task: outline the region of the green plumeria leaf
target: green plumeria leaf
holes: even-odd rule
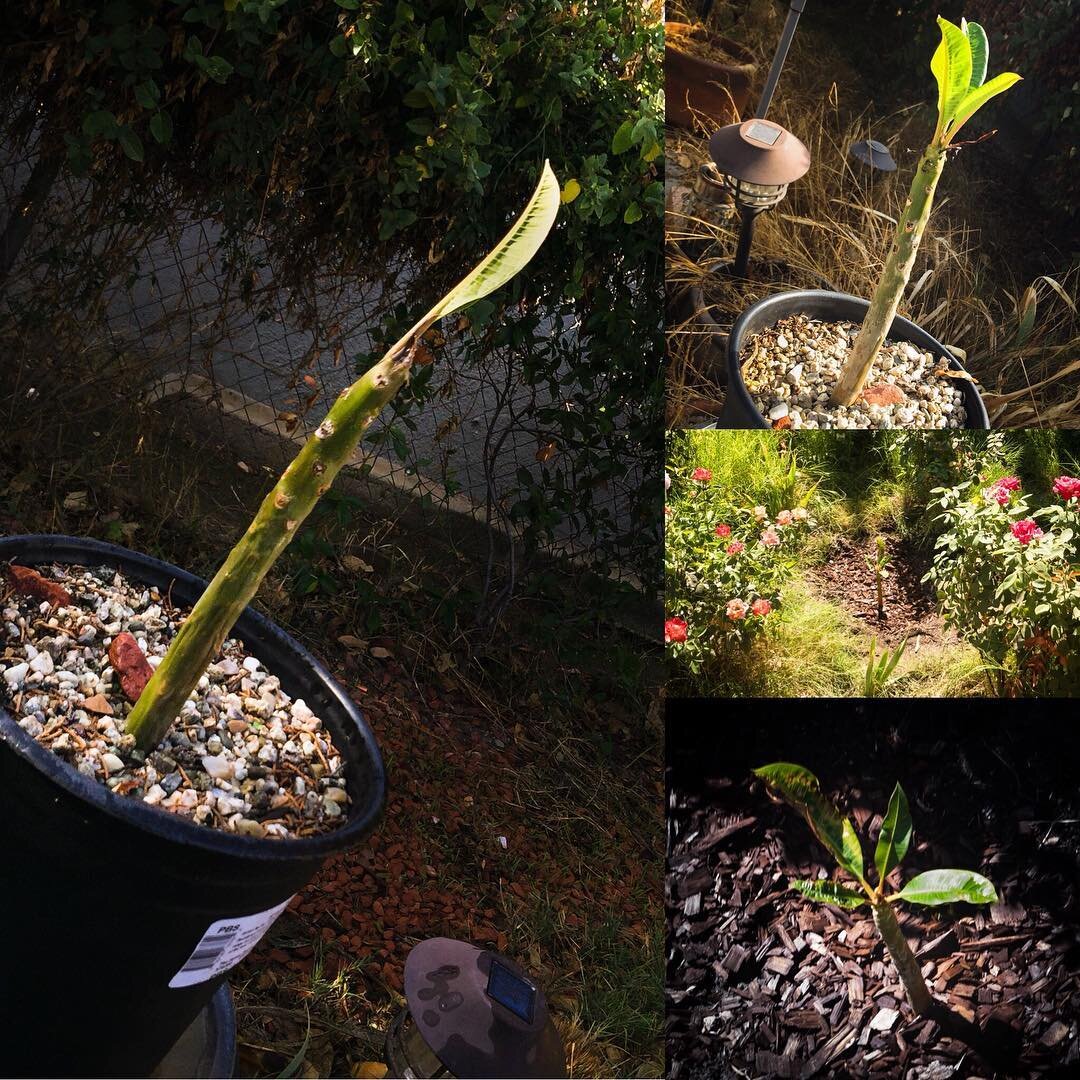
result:
[[[525,209],[506,234],[485,258],[414,325],[391,349],[393,353],[410,344],[438,320],[486,296],[506,283],[525,267],[540,248],[554,224],[560,205],[560,186],[549,163],[545,161],[540,181]]]
[[[938,123],[935,137],[943,135],[957,110],[957,106],[970,89],[972,66],[971,47],[966,34],[959,27],[939,15],[937,21],[942,35],[942,39],[931,60],[931,68],[938,85]]]
[[[875,852],[875,863],[880,884],[890,872],[901,863],[909,847],[912,834],[912,825],[907,798],[898,782],[893,790],[879,836]]]
[[[863,863],[861,849],[850,822],[841,818],[833,806],[822,793],[818,779],[803,767],[789,763],[774,763],[753,770],[754,774],[763,780],[803,815],[814,834],[836,859],[840,866],[856,877],[861,877]]]
[[[861,893],[838,883],[829,881],[819,882],[814,882],[802,880],[792,880],[790,884],[792,888],[802,893],[811,899],[832,904],[846,910],[852,910],[867,902],[867,897]]]
[[[843,860],[841,864],[855,876],[861,878],[864,870],[863,854],[860,843],[850,820],[845,818],[842,823]]]
[[[1009,72],[1000,74],[976,89],[970,91],[957,106],[949,134],[950,141],[973,114],[992,98],[1006,91],[1022,78],[1019,74]]]
[[[995,904],[998,898],[993,884],[985,877],[972,871],[953,869],[941,869],[924,872],[909,881],[895,897],[913,903],[930,906],[959,902],[975,904]]]
[[[971,51],[972,68],[969,87],[974,88],[980,87],[986,79],[988,59],[988,41],[986,33],[980,24],[962,20],[962,28],[967,36]]]

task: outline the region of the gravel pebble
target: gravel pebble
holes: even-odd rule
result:
[[[859,328],[855,323],[824,322],[795,314],[748,338],[742,372],[748,390],[758,410],[773,422],[789,419],[791,428],[824,429],[961,428],[968,420],[959,379],[934,374],[943,367],[929,352],[924,352],[909,343],[885,341],[867,380],[867,388],[883,384],[899,389],[905,401],[888,404],[871,404],[861,398],[850,406],[834,406],[829,399]]]
[[[144,756],[123,729],[130,708],[106,652],[116,634],[133,633],[152,667],[159,664],[187,612],[173,607],[157,591],[130,582],[110,567],[38,566],[39,573],[69,590],[73,603],[56,609],[0,587],[0,701],[28,735],[110,790],[209,827],[253,837],[284,838],[314,835],[339,827],[346,819],[349,801],[341,756],[319,718],[302,699],[291,700],[278,680],[234,638],[226,641],[159,748]],[[100,707],[102,699],[112,708],[112,716],[82,707],[88,699]]]

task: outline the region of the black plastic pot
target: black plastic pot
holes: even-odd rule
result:
[[[213,923],[266,912],[282,904],[311,880],[327,856],[359,844],[377,822],[385,797],[385,774],[375,739],[354,702],[312,655],[267,619],[248,608],[233,631],[295,697],[303,697],[323,720],[343,755],[351,801],[347,822],[330,834],[293,840],[255,839],[212,830],[114,793],[80,774],[23,732],[7,712],[0,707],[0,858],[3,864],[0,918],[5,940],[0,953],[0,1013],[4,1026],[4,1069],[13,1076],[144,1076],[151,1072],[217,991],[226,974],[174,990],[168,987]],[[29,565],[51,562],[116,566],[132,579],[171,592],[172,601],[190,606],[207,583],[171,565],[110,544],[60,536],[19,536],[0,539],[0,560]]]
[[[747,337],[774,325],[781,319],[794,314],[802,314],[819,320],[861,323],[869,307],[869,302],[843,293],[812,290],[785,292],[765,298],[744,311],[732,328],[727,345],[728,388],[724,411],[716,422],[708,427],[735,429],[767,428],[771,426],[754,404],[742,379],[742,345]],[[944,360],[954,369],[964,371],[963,366],[946,347],[913,322],[896,315],[887,336],[892,340],[907,342]],[[966,379],[957,379],[957,385],[963,394],[967,418],[965,427],[989,429],[989,419],[980,395],[974,384]]]
[[[689,294],[694,320],[717,357],[718,381],[725,386],[727,381],[727,366],[723,361],[729,336],[722,322],[715,317],[714,307],[706,302],[703,288],[697,284],[691,288]],[[782,260],[772,260],[762,263],[754,263],[754,272],[775,281],[782,275],[796,273],[805,280],[810,279],[825,291],[832,290],[833,284],[811,270],[797,269]],[[727,273],[734,265],[729,262],[720,264],[713,269],[714,274]]]
[[[233,1077],[236,1060],[236,1018],[231,992],[227,983],[220,985],[207,1006],[187,1028],[150,1075],[150,1080],[171,1080],[178,1077],[187,1080],[219,1080]]]

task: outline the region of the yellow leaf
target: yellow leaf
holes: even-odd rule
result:
[[[555,222],[560,204],[560,187],[549,163],[545,161],[539,182],[524,210],[506,234],[481,262],[398,340],[387,353],[387,357],[398,356],[437,321],[486,296],[506,283],[527,265],[543,243]]]
[[[654,141],[642,152],[642,157],[645,162],[650,163],[662,154],[662,148],[659,142]]]
[[[577,179],[572,178],[567,181],[563,187],[561,192],[560,199],[561,203],[568,204],[572,202],[577,198],[581,191],[581,186]]]
[[[382,1080],[387,1074],[387,1066],[379,1062],[372,1062],[359,1062],[352,1065],[350,1071],[350,1075],[356,1080]]]

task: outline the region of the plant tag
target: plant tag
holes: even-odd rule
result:
[[[213,978],[231,968],[247,956],[290,901],[286,901],[276,907],[250,915],[219,920],[211,924],[184,965],[169,982],[169,988],[187,987]]]

